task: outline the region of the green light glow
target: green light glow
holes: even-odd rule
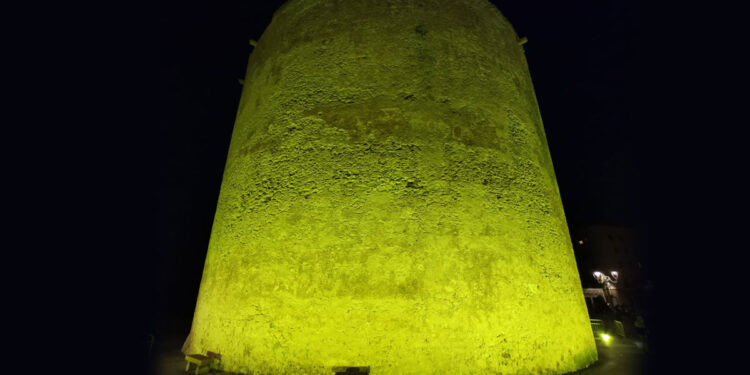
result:
[[[601,337],[605,343],[609,343],[609,342],[611,338],[611,336],[607,334],[601,334]]]
[[[370,366],[372,374],[564,373],[586,367],[598,358],[557,185],[524,53],[510,24],[487,0],[292,0],[278,11],[251,56],[224,174],[191,332],[183,349],[189,353],[221,352],[224,370],[274,374],[332,374],[331,366]]]

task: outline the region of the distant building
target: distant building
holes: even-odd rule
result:
[[[596,270],[609,276],[612,271],[619,273],[615,286],[616,290],[611,290],[611,294],[616,304],[640,305],[639,301],[646,286],[645,270],[646,266],[637,248],[638,244],[633,231],[629,228],[609,225],[590,225],[575,232],[572,239],[583,288],[602,288],[593,275]]]

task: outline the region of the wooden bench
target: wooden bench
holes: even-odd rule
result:
[[[602,319],[590,319],[590,321],[593,333],[595,337],[598,337],[601,333],[605,333],[606,332],[604,323]]]
[[[185,359],[187,363],[186,366],[185,371],[188,372],[190,371],[190,364],[196,364],[195,374],[197,375],[204,374],[210,371],[211,367],[217,363],[221,360],[221,355],[207,350],[207,354],[205,356],[200,354],[192,354],[186,355]]]

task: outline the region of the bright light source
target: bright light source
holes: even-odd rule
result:
[[[598,277],[602,275],[601,272],[597,271],[592,274],[596,277]]]
[[[584,241],[583,240],[579,240],[578,243],[580,245],[584,244]]]
[[[611,273],[613,276],[617,276],[618,274],[618,272],[616,271],[611,271]]]
[[[602,334],[601,337],[605,343],[608,343],[610,341],[611,337],[611,336],[605,333],[606,334]]]

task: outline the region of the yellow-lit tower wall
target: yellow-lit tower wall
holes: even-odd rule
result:
[[[226,163],[191,332],[182,349],[188,353],[221,352],[221,366],[228,371],[263,374],[332,374],[331,366],[370,366],[371,374],[467,374],[564,373],[586,367],[598,358],[547,142],[522,45],[510,23],[487,0],[291,0],[278,10],[251,55]]]

